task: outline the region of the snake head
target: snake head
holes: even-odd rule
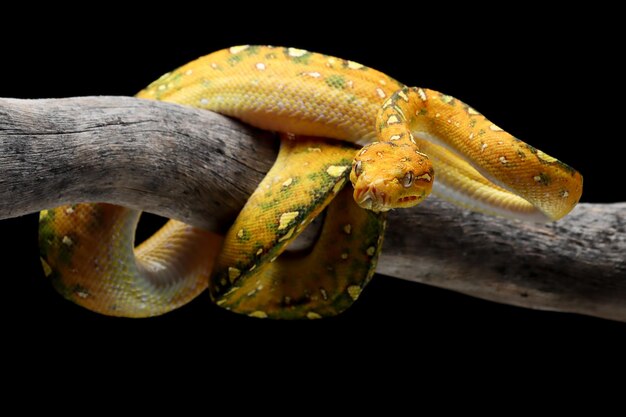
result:
[[[360,207],[377,212],[386,211],[391,209],[411,207],[418,204],[426,198],[431,191],[434,178],[434,173],[431,162],[426,155],[420,152],[417,147],[408,143],[398,144],[391,142],[373,142],[362,149],[354,159],[350,179],[354,188],[354,199]]]

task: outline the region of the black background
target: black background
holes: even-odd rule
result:
[[[3,28],[0,73],[0,97],[43,98],[89,95],[131,95],[167,71],[207,53],[237,44],[271,44],[297,47],[350,59],[383,71],[405,83],[439,90],[469,103],[512,134],[581,170],[585,180],[583,202],[626,201],[623,167],[623,119],[613,101],[624,92],[618,77],[624,74],[624,65],[619,62],[618,31],[611,21],[612,11],[570,8],[566,11],[491,9],[492,14],[473,14],[468,10],[399,10],[392,16],[382,5],[361,16],[362,10],[329,4],[312,11],[229,6],[226,11],[209,13],[171,6],[134,15],[128,10],[72,10],[60,18],[57,10],[21,11],[8,15],[19,22],[20,30]],[[163,343],[174,333],[179,340],[208,336],[203,346],[218,340],[230,347],[230,334],[245,335],[246,343],[263,344],[272,340],[291,341],[291,350],[310,344],[329,349],[347,340],[361,340],[365,352],[369,343],[383,342],[407,352],[442,339],[459,346],[508,337],[537,346],[560,339],[605,341],[626,331],[625,324],[568,314],[527,310],[498,304],[423,285],[377,276],[351,310],[336,318],[313,322],[274,322],[249,319],[220,310],[203,295],[185,307],[161,317],[142,320],[115,319],[96,315],[61,299],[44,279],[38,260],[36,214],[0,222],[2,281],[2,303],[0,321],[7,329],[64,331],[82,336],[85,332],[128,337],[162,334]]]

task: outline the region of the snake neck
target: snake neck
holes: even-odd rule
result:
[[[384,141],[400,133],[420,147],[432,160],[437,176],[434,192],[459,205],[492,214],[535,221],[557,220],[569,212],[578,202],[582,193],[582,178],[579,173],[567,165],[514,137],[490,121],[471,107],[459,100],[447,95],[428,89],[406,87],[394,93],[385,103],[376,121]]]

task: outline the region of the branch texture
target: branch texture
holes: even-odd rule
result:
[[[274,136],[217,114],[172,104],[121,97],[84,97],[58,100],[28,100],[0,99],[0,218],[9,218],[68,203],[87,202],[108,202],[147,211],[214,231],[223,232],[273,163],[276,153]],[[413,209],[392,212],[378,273],[446,288],[489,300],[526,307],[580,313],[626,322],[626,204],[581,204],[566,218],[554,224],[538,225],[505,220],[468,212],[431,197],[423,204]]]

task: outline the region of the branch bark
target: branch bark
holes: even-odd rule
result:
[[[0,220],[67,203],[106,201],[180,220],[201,228],[223,232],[270,167],[277,153],[273,136],[217,114],[176,105],[123,97],[86,97],[56,100],[28,100],[0,99]],[[489,300],[532,308],[572,312],[622,321],[626,320],[626,204],[580,204],[568,217],[554,224],[539,225],[503,220],[461,210],[434,197],[412,210],[392,211],[378,273],[446,288]]]
[[[109,202],[177,219],[208,230],[222,231],[230,222],[270,167],[276,155],[273,136],[217,114],[172,104],[122,97],[85,97],[72,99],[34,100],[0,99],[0,219],[17,216],[60,205],[81,202]]]

